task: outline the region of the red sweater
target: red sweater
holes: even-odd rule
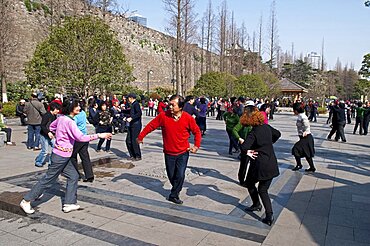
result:
[[[141,142],[145,136],[159,127],[162,127],[163,147],[164,148],[163,153],[171,155],[178,155],[182,154],[186,152],[190,146],[190,144],[188,140],[190,136],[190,131],[195,137],[195,141],[194,145],[199,148],[201,141],[201,133],[199,128],[194,118],[187,113],[183,112],[179,120],[175,121],[170,111],[167,111],[160,114],[146,125],[146,126],[139,135],[138,138]]]

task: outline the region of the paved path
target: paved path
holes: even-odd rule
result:
[[[274,145],[279,161],[281,175],[275,179],[270,189],[276,221],[272,227],[262,224],[263,212],[253,213],[244,213],[244,208],[251,205],[247,190],[237,184],[236,179],[239,164],[235,157],[228,156],[228,142],[223,122],[209,119],[207,134],[202,142],[202,149],[195,155],[191,155],[186,181],[181,196],[185,203],[179,207],[166,200],[170,187],[165,174],[160,131],[156,131],[147,137],[142,148],[143,160],[134,163],[134,168],[126,160],[125,134],[115,135],[112,144],[113,154],[95,153],[96,142],[91,144],[90,153],[93,159],[109,157],[118,158],[119,162],[95,166],[96,181],[92,184],[80,183],[78,194],[78,199],[84,210],[67,214],[61,212],[61,202],[64,192],[64,178],[59,178],[60,185],[56,185],[39,201],[35,203],[37,211],[34,215],[26,217],[0,210],[0,245],[195,245],[370,245],[368,238],[370,230],[370,171],[369,137],[348,134],[353,130],[353,124],[346,127],[347,143],[329,141],[325,139],[330,127],[324,124],[326,119],[318,118],[319,122],[312,124],[317,153],[315,160],[318,172],[310,175],[290,170],[295,164],[289,150],[297,139],[295,127],[295,116],[279,113],[271,124],[282,132],[282,138]],[[17,146],[0,148],[0,193],[0,197],[19,196],[19,192],[25,192],[43,175],[45,168],[36,168],[33,163],[36,153],[25,149],[24,142],[26,138],[25,128],[14,125],[14,136]],[[144,123],[148,122],[149,118],[145,118]]]

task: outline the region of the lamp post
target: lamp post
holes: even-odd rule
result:
[[[150,89],[149,84],[150,78],[150,74],[153,74],[153,71],[151,70],[150,69],[147,73],[147,86],[148,98],[150,95],[149,96],[150,92]]]

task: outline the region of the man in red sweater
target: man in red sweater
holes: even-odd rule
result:
[[[172,186],[171,192],[169,196],[169,201],[178,204],[183,204],[179,197],[179,194],[182,188],[185,178],[185,172],[189,157],[189,152],[196,153],[200,146],[201,140],[201,133],[199,128],[196,123],[194,118],[182,110],[185,103],[184,98],[178,95],[173,95],[170,99],[169,110],[161,113],[148,124],[139,135],[137,139],[137,143],[142,143],[145,136],[159,127],[163,128],[162,129],[163,146],[164,152],[166,169],[169,180]],[[195,136],[194,145],[191,147],[188,140],[190,136],[190,131]]]

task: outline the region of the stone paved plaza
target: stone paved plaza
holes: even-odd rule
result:
[[[179,206],[166,201],[170,187],[165,175],[161,135],[158,129],[145,139],[142,148],[143,160],[132,164],[126,160],[125,134],[115,135],[112,142],[112,154],[98,153],[94,151],[97,141],[91,144],[90,152],[92,159],[96,160],[111,157],[114,162],[105,164],[102,162],[94,167],[96,178],[93,183],[79,183],[78,200],[83,210],[66,214],[62,212],[61,207],[65,179],[61,177],[58,184],[35,203],[36,213],[30,216],[13,213],[8,211],[19,212],[17,208],[3,205],[7,202],[18,203],[22,193],[27,191],[43,174],[46,169],[34,167],[34,159],[37,153],[27,150],[24,143],[26,139],[25,128],[20,126],[13,126],[15,147],[7,146],[0,148],[0,245],[197,245],[347,245],[370,245],[368,237],[370,233],[370,140],[369,136],[352,135],[353,124],[346,126],[347,143],[327,141],[326,136],[330,129],[324,116],[318,118],[318,122],[311,125],[315,140],[317,154],[314,160],[318,170],[315,174],[306,174],[302,171],[294,172],[290,170],[296,163],[290,153],[291,148],[297,139],[294,115],[280,112],[270,124],[281,131],[282,137],[275,145],[280,168],[280,176],[274,179],[270,192],[276,221],[271,228],[260,221],[264,216],[263,212],[245,213],[244,208],[251,205],[247,190],[237,184],[237,173],[239,162],[235,157],[228,156],[228,142],[224,123],[213,118],[208,118],[207,125],[208,129],[199,152],[191,155],[187,172],[187,177],[181,194],[184,204]],[[151,119],[144,117],[144,125]],[[307,163],[303,160],[303,164],[307,167]]]

